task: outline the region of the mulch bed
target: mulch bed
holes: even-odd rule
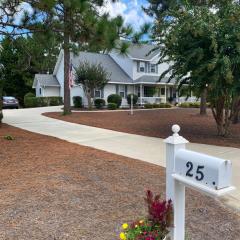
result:
[[[26,240],[32,239],[37,240],[49,239],[56,240],[117,240],[121,224],[145,215],[145,211],[143,198],[145,189],[150,189],[157,193],[165,191],[165,172],[163,168],[150,164],[71,143],[54,138],[28,132],[4,124],[0,130],[0,239],[9,240],[17,239]],[[186,218],[187,230],[192,240],[240,240],[240,216],[213,199],[192,191],[187,191],[187,207]],[[15,140],[10,141],[3,138],[6,134],[14,136]]]
[[[167,138],[171,133],[171,126],[174,124],[178,124],[181,126],[181,130],[180,134],[192,142],[199,143],[235,147],[240,148],[240,124],[232,125],[231,130],[232,135],[227,138],[217,136],[217,132],[216,125],[211,112],[209,110],[207,116],[199,116],[199,109],[159,109],[161,110],[137,111],[131,117],[128,112],[99,112],[95,113],[93,112],[85,113],[87,112],[74,113],[69,116],[64,116],[60,113],[47,113],[43,115],[66,121],[92,126],[130,133],[153,137]]]

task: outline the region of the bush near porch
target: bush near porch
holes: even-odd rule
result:
[[[152,103],[146,103],[144,106],[144,108],[148,109],[155,108],[172,108],[172,105],[169,103],[162,103],[158,104],[156,103],[150,104]]]
[[[122,101],[122,97],[120,95],[116,94],[112,94],[108,96],[107,101],[110,105],[110,103],[115,103],[117,106],[118,109],[121,105]]]
[[[191,102],[187,103],[189,102],[185,102],[178,105],[178,106],[182,108],[200,108],[200,102]]]

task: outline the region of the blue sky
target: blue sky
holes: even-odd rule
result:
[[[117,1],[113,4],[111,0],[107,0],[105,6],[99,11],[108,12],[109,12],[110,16],[115,17],[118,15],[120,15],[124,18],[125,22],[125,24],[131,24],[136,31],[138,30],[140,26],[147,22],[148,23],[152,21],[152,19],[143,12],[142,7],[143,5],[147,7],[148,3],[147,0],[121,0]],[[21,9],[26,10],[30,12],[32,11],[31,7],[26,3],[22,3],[21,8]],[[21,10],[17,17],[16,22],[18,22],[22,15],[22,14]]]

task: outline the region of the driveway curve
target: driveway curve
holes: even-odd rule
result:
[[[51,112],[60,112],[62,107],[58,106],[59,107],[48,107],[29,109],[7,110],[3,110],[4,117],[3,122],[10,125],[29,131],[45,135],[51,136],[74,143],[95,148],[101,150],[136,159],[165,167],[165,145],[162,138],[147,137],[104,129],[71,123],[43,116],[42,113]],[[223,199],[224,202],[240,211],[240,148],[223,147],[201,144],[190,143],[186,145],[188,149],[226,159],[231,160],[233,164],[233,183],[237,188],[237,190],[233,192],[227,197]],[[171,135],[171,129],[169,129],[169,135]]]

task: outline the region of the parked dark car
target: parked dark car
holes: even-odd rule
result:
[[[8,96],[4,96],[3,99],[3,106],[2,104],[3,108],[7,109],[5,108],[14,108],[18,109],[19,108],[19,104],[18,100],[14,97]]]

